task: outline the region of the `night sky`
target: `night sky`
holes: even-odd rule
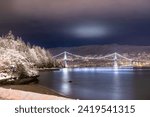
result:
[[[21,36],[26,42],[28,41],[32,44],[43,46],[47,48],[56,47],[66,47],[86,45],[101,44],[119,44],[142,45],[150,45],[150,0],[0,0],[0,35],[4,34],[11,30],[13,31],[15,35]]]

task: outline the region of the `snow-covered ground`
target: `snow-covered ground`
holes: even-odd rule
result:
[[[6,73],[0,73],[0,80],[9,79],[12,77]]]

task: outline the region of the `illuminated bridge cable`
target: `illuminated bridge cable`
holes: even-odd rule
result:
[[[67,66],[68,68],[67,61],[68,60],[72,60],[68,58],[68,56],[73,58],[71,59],[74,60],[76,59],[74,58],[79,59],[83,60],[81,59],[88,60],[95,60],[93,59],[98,60],[105,59],[109,60],[113,60],[114,62],[114,66],[117,66],[117,64],[116,64],[118,59],[120,58],[124,59],[128,61],[130,61],[130,65],[131,65],[132,59],[130,59],[115,52],[115,53],[110,54],[100,57],[94,57],[96,56],[92,57],[86,57],[74,54],[73,54],[69,52],[65,51],[61,53],[52,57],[52,58],[57,59],[57,57],[59,57],[63,55],[62,61],[63,60],[65,64],[65,66]]]

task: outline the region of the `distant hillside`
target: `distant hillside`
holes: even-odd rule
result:
[[[127,53],[132,54],[132,53],[136,54],[146,52],[146,53],[150,53],[150,46],[143,46],[127,45],[121,45],[114,44],[110,45],[90,45],[86,46],[74,47],[56,48],[51,48],[50,51],[52,54],[53,55],[59,54],[60,53],[64,51],[67,51],[74,54],[83,55],[101,55],[99,54],[104,55],[109,54],[115,52],[117,52],[121,54],[122,53]]]

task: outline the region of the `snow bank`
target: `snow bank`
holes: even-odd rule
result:
[[[6,73],[0,73],[0,80],[9,79],[12,77]]]

